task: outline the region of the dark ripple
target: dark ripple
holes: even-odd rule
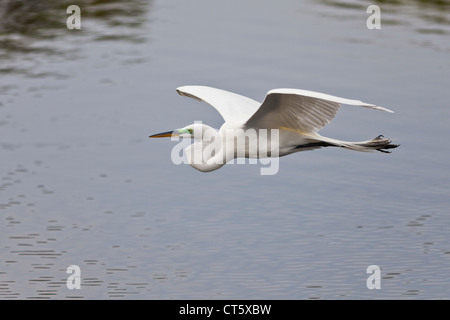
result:
[[[7,62],[0,69],[0,74],[24,75],[33,78],[43,78],[52,77],[58,79],[64,79],[70,76],[57,70],[38,70],[39,60],[50,58],[55,60],[63,58],[72,59],[80,57],[75,46],[62,45],[58,46],[57,38],[71,36],[74,41],[95,41],[100,40],[139,43],[146,41],[146,34],[142,32],[142,26],[146,21],[146,14],[151,2],[140,0],[123,1],[119,0],[108,1],[108,3],[92,0],[81,0],[76,3],[81,9],[82,29],[73,31],[66,28],[67,7],[74,1],[47,0],[38,2],[33,0],[1,0],[0,5],[0,59]],[[83,21],[90,21],[89,32],[83,32]]]

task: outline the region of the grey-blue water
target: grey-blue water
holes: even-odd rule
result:
[[[450,1],[398,1],[395,5],[382,1],[209,1],[205,0],[183,1],[76,1],[81,9],[81,30],[66,29],[68,1],[1,1],[0,10],[0,299],[450,299],[450,143]],[[269,89],[286,87],[312,90],[373,103],[396,111],[392,114],[343,105],[335,120],[320,133],[334,138],[353,141],[366,140],[382,134],[402,145],[391,154],[358,152],[330,148],[298,153],[281,159],[277,175],[260,176],[260,164],[228,165],[212,173],[202,173],[186,165],[173,165],[170,154],[176,143],[166,139],[148,139],[148,135],[181,127],[198,120],[218,128],[223,120],[211,106],[178,95],[175,90],[179,85],[206,84],[262,100]],[[381,29],[367,29],[367,6],[377,3],[381,10]],[[372,264],[381,267],[380,289],[368,289],[366,268]],[[67,288],[68,266],[77,264],[81,272],[80,290]]]

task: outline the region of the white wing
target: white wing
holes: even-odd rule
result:
[[[226,122],[231,121],[244,121],[247,119],[257,111],[261,104],[261,103],[247,97],[223,90],[205,86],[183,86],[176,89],[180,95],[190,97],[207,103],[214,107],[219,112]]]
[[[316,132],[322,128],[334,118],[341,104],[355,105],[389,112],[393,111],[370,104],[365,103],[361,101],[342,98],[317,92],[295,89],[276,89],[268,92],[265,99],[259,109],[250,117],[245,126],[248,128],[266,128],[268,129],[284,127],[305,132]]]

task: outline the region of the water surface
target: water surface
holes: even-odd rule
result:
[[[82,30],[68,30],[65,25],[68,2],[3,1],[0,7],[0,167],[0,253],[0,298],[5,299],[439,299],[450,299],[448,270],[450,266],[449,208],[449,129],[450,30],[448,1],[413,1],[388,4],[383,1],[249,1],[214,3],[207,1],[83,1],[77,1],[82,11]],[[345,105],[321,134],[343,140],[366,140],[383,133],[402,145],[391,154],[369,154],[333,149],[299,153],[281,159],[278,175],[261,177],[259,165],[228,165],[213,173],[203,174],[186,165],[175,166],[169,158],[175,143],[165,139],[149,140],[147,135],[184,126],[197,120],[219,128],[222,120],[212,107],[176,94],[175,87],[191,84],[209,85],[240,93],[261,101],[269,89],[284,87],[308,89],[374,103],[395,110],[394,115]],[[381,30],[367,30],[368,5],[379,4],[382,13]],[[366,285],[368,265],[381,267],[381,290],[369,290]],[[66,283],[70,264],[81,268],[81,289],[68,290]]]

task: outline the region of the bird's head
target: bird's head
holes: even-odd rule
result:
[[[203,140],[204,135],[210,130],[214,130],[215,133],[216,130],[209,126],[199,123],[195,123],[189,125],[182,128],[156,134],[149,136],[151,138],[174,137],[189,138],[199,140]]]

